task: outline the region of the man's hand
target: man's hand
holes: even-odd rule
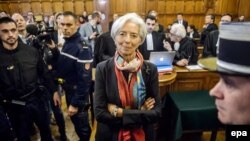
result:
[[[150,97],[147,99],[146,100],[143,105],[142,104],[141,110],[152,110],[150,109],[154,108],[155,104],[155,99]]]
[[[75,115],[78,111],[78,107],[73,107],[75,106],[70,105],[68,109],[68,115],[71,116]]]
[[[109,102],[107,109],[108,107],[108,111],[112,114],[113,111],[116,107],[117,109],[117,117],[122,117],[123,115],[123,109],[116,106],[117,105],[111,104]]]
[[[164,40],[163,42],[164,46],[163,47],[168,51],[172,51],[172,50],[171,46],[169,42]]]
[[[61,106],[61,98],[58,93],[57,90],[55,93],[54,91],[53,97],[54,105],[57,106]]]
[[[179,66],[187,66],[189,62],[188,61],[187,59],[183,59],[179,60],[176,64]]]
[[[47,44],[47,46],[51,49],[55,48],[56,46],[53,40],[51,40],[51,44]]]
[[[96,37],[97,33],[98,32],[94,32],[90,35],[89,39],[95,39],[97,36]]]

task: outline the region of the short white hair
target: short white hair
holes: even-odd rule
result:
[[[24,17],[19,13],[13,13],[11,18],[14,20],[17,16],[19,16],[25,21]]]
[[[186,37],[186,31],[185,27],[181,24],[176,24],[178,23],[174,24],[171,26],[171,31],[170,29],[171,33],[172,33],[176,35],[177,36],[181,37],[182,38]]]
[[[114,41],[115,39],[115,38],[119,33],[121,29],[127,22],[131,22],[139,26],[139,35],[141,39],[141,44],[143,43],[146,37],[147,33],[146,25],[142,18],[138,15],[135,13],[129,13],[125,15],[120,17],[116,20],[115,21],[113,25],[112,26],[111,33],[111,37],[112,37]]]

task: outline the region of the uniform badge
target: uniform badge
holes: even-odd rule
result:
[[[86,41],[82,40],[82,46],[84,49],[88,49],[88,45],[87,45]]]

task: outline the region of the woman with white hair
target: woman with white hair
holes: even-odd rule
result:
[[[143,43],[147,34],[145,22],[135,13],[129,13],[117,19],[112,26],[111,35],[115,42],[116,48],[117,48],[114,57],[98,64],[96,68],[94,103],[94,107],[95,117],[97,121],[96,141],[131,141],[129,140],[138,141],[154,141],[154,128],[153,124],[158,121],[161,111],[161,104],[158,88],[158,74],[156,66],[154,64],[144,61],[142,56],[138,49],[139,45]]]
[[[164,42],[164,48],[169,51],[176,51],[176,53],[175,58],[173,63],[176,65],[181,66],[186,66],[190,64],[196,64],[198,59],[198,53],[197,48],[193,41],[188,37],[186,37],[186,31],[183,25],[177,24],[173,24],[170,31],[170,39],[174,44],[175,45],[171,45],[169,42],[165,41]]]

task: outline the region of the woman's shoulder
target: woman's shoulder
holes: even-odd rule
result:
[[[144,61],[143,63],[142,70],[145,70],[147,72],[157,72],[157,68],[156,65],[148,61]]]
[[[107,68],[114,66],[114,61],[113,57],[109,59],[101,62],[97,64],[96,68],[101,69],[101,70]]]
[[[146,61],[144,60],[143,64],[146,65],[148,65],[150,67],[156,67],[156,65],[148,61]]]

